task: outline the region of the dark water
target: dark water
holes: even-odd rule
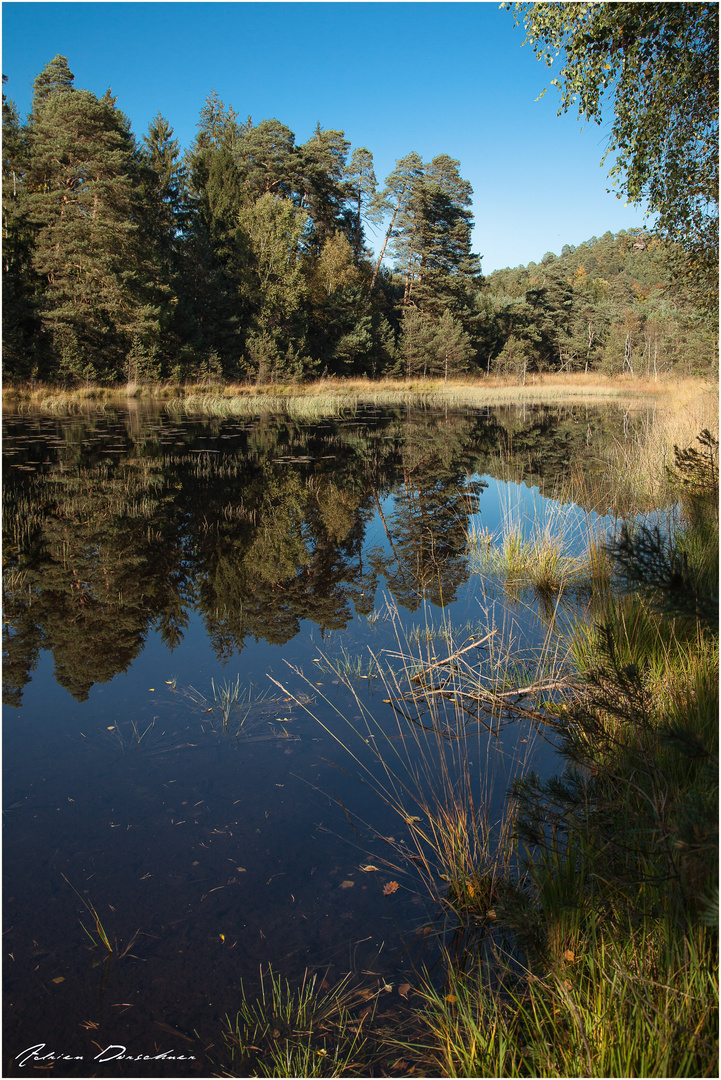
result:
[[[496,582],[471,572],[465,538],[473,524],[494,531],[511,507],[533,516],[548,507],[538,490],[551,491],[571,470],[592,471],[601,443],[619,430],[621,418],[579,408],[498,411],[366,410],[313,425],[269,417],[246,420],[183,419],[139,411],[68,418],[4,417],[4,916],[5,1026],[3,1075],[25,1075],[40,1063],[22,1053],[55,1054],[54,1075],[208,1076],[222,1068],[222,1022],[268,966],[294,981],[309,968],[333,984],[347,972],[394,987],[411,978],[424,932],[437,915],[404,856],[404,821],[375,789],[384,778],[373,746],[393,747],[398,778],[420,757],[372,667],[371,653],[396,670],[399,652],[447,655],[449,624],[457,647],[495,628],[516,659],[533,656],[548,631],[548,616],[530,596],[511,601]],[[521,723],[491,739],[479,724],[465,749],[496,815],[521,755],[547,771],[553,758]],[[223,720],[222,691],[237,685],[240,699]],[[497,479],[512,460],[526,480],[513,484]],[[109,961],[95,919],[114,948]],[[149,1062],[128,1058],[166,1053],[170,1057]]]

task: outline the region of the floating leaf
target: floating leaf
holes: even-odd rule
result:
[[[371,864],[362,865],[358,868],[362,871],[367,873],[374,872],[379,872],[379,868]]]
[[[59,984],[65,981],[65,977],[59,976],[55,978],[51,981],[55,984]]]
[[[407,983],[403,983],[399,985],[398,991],[401,996],[406,1000],[411,989],[412,989],[411,984]]]
[[[340,889],[348,889],[354,887],[355,882],[348,880],[344,880],[340,885]]]
[[[239,867],[236,867],[236,871],[242,873],[247,872],[246,868],[241,866],[237,866]]]
[[[395,881],[388,881],[383,887],[383,895],[390,895],[396,892],[399,888],[399,884]]]
[[[445,1000],[450,1003],[456,1003],[458,999],[456,995],[449,993],[448,995],[447,993]]]
[[[420,822],[421,818],[417,816],[409,816],[404,817],[405,822],[410,825],[416,822]]]

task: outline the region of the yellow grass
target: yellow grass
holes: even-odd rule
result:
[[[290,383],[259,386],[252,384],[156,384],[144,386],[132,383],[111,387],[88,385],[71,390],[47,385],[4,385],[3,405],[8,408],[37,408],[47,411],[78,411],[140,401],[156,402],[175,412],[196,412],[216,414],[243,414],[263,411],[329,415],[363,403],[394,405],[421,402],[452,406],[472,406],[564,402],[591,403],[609,400],[628,402],[629,407],[653,402],[660,408],[671,407],[675,412],[691,406],[700,398],[717,399],[717,390],[709,381],[698,379],[663,378],[656,382],[623,376],[611,378],[598,374],[551,374],[529,375],[525,385],[510,383],[496,377],[478,377],[445,381],[441,379],[411,380],[340,378],[325,378],[306,383]]]

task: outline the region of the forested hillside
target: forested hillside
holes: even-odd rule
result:
[[[714,312],[692,285],[678,280],[672,247],[650,234],[637,230],[591,238],[577,247],[564,245],[560,257],[548,252],[539,264],[496,271],[485,280],[482,301],[488,335],[488,350],[483,362],[499,374],[523,377],[523,371],[554,370],[598,370],[609,375],[624,373],[652,378],[675,369],[686,375],[708,373],[715,369],[717,349],[717,325]]]
[[[3,96],[3,371],[6,378],[56,380],[246,379],[261,382],[326,374],[440,376],[491,371],[519,380],[538,370],[596,370],[653,376],[678,367],[685,373],[708,373],[717,355],[714,305],[674,275],[673,249],[643,232],[606,235],[521,268],[481,276],[480,257],[471,251],[471,185],[461,177],[459,162],[442,153],[426,163],[414,152],[406,153],[382,184],[376,180],[371,150],[352,147],[342,131],[317,129],[303,145],[280,120],[244,121],[212,92],[200,112],[196,139],[184,154],[161,114],[139,140],[113,98],[76,88],[66,58],[57,55],[35,79],[32,110],[24,122],[12,101]],[[371,226],[377,254],[367,244]]]

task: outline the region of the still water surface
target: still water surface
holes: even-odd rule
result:
[[[33,1063],[17,1057],[32,1046],[77,1060],[55,1061],[54,1075],[207,1075],[221,1067],[221,1020],[236,1009],[241,981],[252,992],[262,965],[298,981],[309,968],[333,984],[349,971],[393,987],[412,979],[419,934],[436,916],[403,857],[403,821],[372,789],[380,767],[369,746],[348,727],[367,711],[392,738],[399,737],[399,720],[373,670],[371,654],[393,668],[400,652],[447,653],[449,625],[457,647],[495,628],[515,659],[533,656],[548,632],[548,616],[531,596],[509,598],[499,582],[473,572],[466,547],[469,528],[497,529],[509,511],[530,521],[559,505],[545,498],[572,470],[593,470],[599,445],[623,424],[617,415],[570,407],[468,411],[366,409],[314,424],[267,416],[244,420],[184,419],[140,409],[65,418],[11,415],[4,417],[4,832],[5,1075],[26,1075]],[[518,723],[493,740],[479,734],[467,746],[482,785],[490,767],[497,773],[493,811],[497,815],[520,755],[545,772],[553,767],[553,753]],[[150,1062],[95,1060],[108,1045],[126,1046],[128,1056],[172,1052],[171,1058]],[[225,726],[219,695],[236,686],[240,697]],[[563,510],[569,531],[588,517],[581,506]],[[114,950],[110,961],[99,939],[94,910]]]

